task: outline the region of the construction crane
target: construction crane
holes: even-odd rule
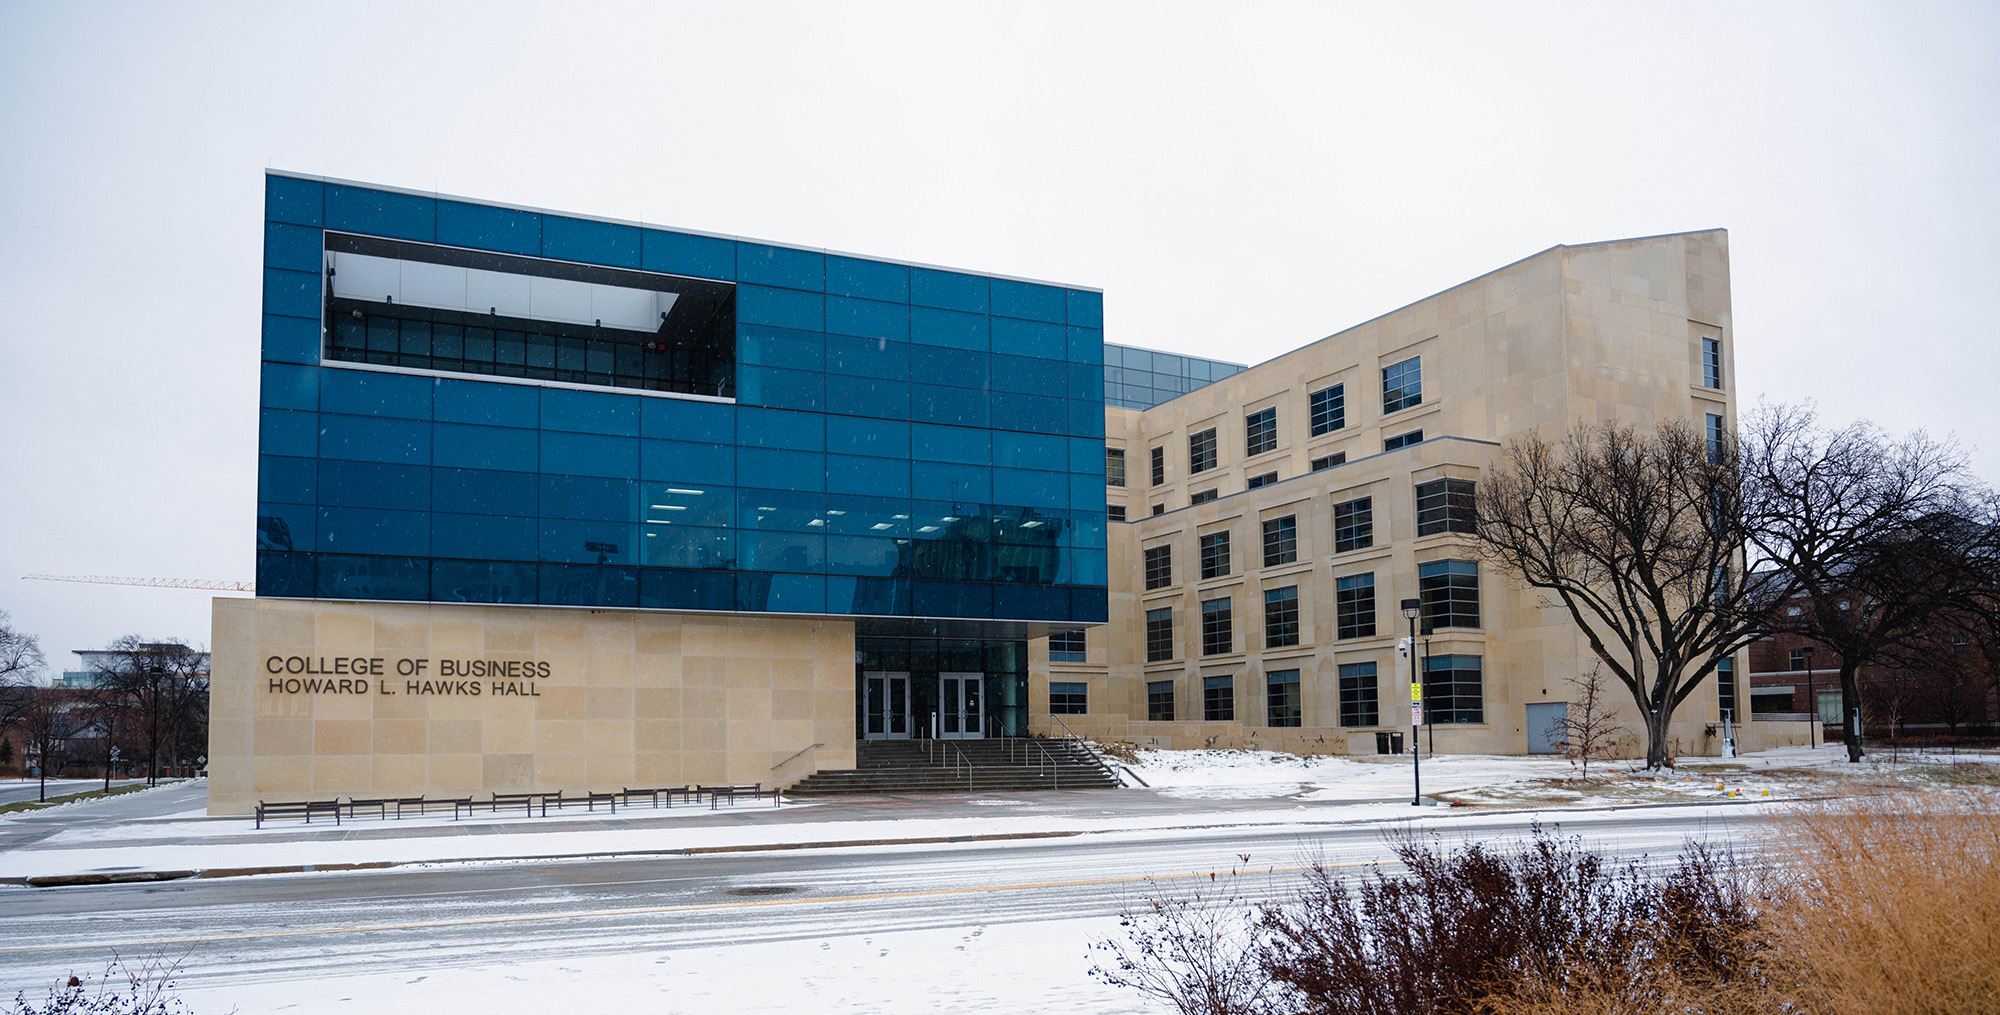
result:
[[[157,588],[176,588],[238,592],[256,592],[254,583],[233,581],[160,577],[124,577],[97,575],[73,575],[29,574],[23,576],[23,580],[36,580],[135,586]]]

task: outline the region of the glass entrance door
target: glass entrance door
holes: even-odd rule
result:
[[[864,739],[907,739],[911,738],[909,679],[908,672],[873,671],[864,673]]]
[[[984,721],[983,683],[984,673],[940,673],[939,737],[949,739],[974,739],[983,737]]]

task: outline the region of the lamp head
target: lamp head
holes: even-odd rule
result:
[[[1408,619],[1414,619],[1418,617],[1421,611],[1421,599],[1403,599],[1400,604],[1401,614]]]

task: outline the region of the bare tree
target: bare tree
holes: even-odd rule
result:
[[[26,692],[45,669],[45,663],[37,638],[14,627],[8,614],[0,610],[0,731],[18,723],[29,696]]]
[[[1629,691],[1646,728],[1648,769],[1670,765],[1668,729],[1674,712],[1715,668],[1718,662],[1762,633],[1742,564],[1743,528],[1736,448],[1728,434],[1709,438],[1676,420],[1647,435],[1621,424],[1579,424],[1556,446],[1535,435],[1509,444],[1500,467],[1482,480],[1479,490],[1479,535],[1486,557],[1546,597],[1543,604],[1565,609],[1597,658]]]
[[[1588,779],[1588,767],[1592,760],[1609,758],[1621,736],[1630,732],[1616,718],[1608,700],[1601,667],[1594,666],[1586,672],[1567,678],[1572,694],[1562,717],[1552,722],[1552,731],[1565,757],[1580,767],[1583,778]]]
[[[127,635],[114,642],[104,661],[97,664],[95,713],[108,730],[121,728],[130,731],[148,762],[148,783],[156,783],[163,756],[175,760],[206,724],[209,681],[207,655],[177,641],[153,642]]]
[[[1745,427],[1743,487],[1747,534],[1761,568],[1773,574],[1772,626],[1800,634],[1829,648],[1838,659],[1844,718],[1862,708],[1862,670],[1922,637],[1967,600],[1977,576],[1978,547],[1991,536],[1978,522],[1979,497],[1962,452],[1951,442],[1933,440],[1920,431],[1894,440],[1866,421],[1837,428],[1822,426],[1812,406],[1762,406]],[[1846,738],[1851,762],[1865,754],[1857,730]]]
[[[38,795],[40,800],[46,800],[46,784],[52,770],[59,771],[67,759],[69,740],[75,724],[73,712],[77,706],[74,696],[58,688],[27,686],[22,688],[21,705],[17,724],[23,735],[29,758],[38,770],[39,782]]]

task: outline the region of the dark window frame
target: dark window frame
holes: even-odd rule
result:
[[[1144,572],[1144,589],[1151,590],[1167,587],[1173,584],[1171,543],[1158,546],[1143,548],[1142,553]]]
[[[1424,718],[1426,723],[1444,725],[1483,723],[1483,661],[1480,655],[1437,655],[1424,660]]]
[[[1150,485],[1155,486],[1162,485],[1165,481],[1165,454],[1163,446],[1157,446],[1150,449]]]
[[[1336,577],[1336,638],[1342,640],[1357,638],[1374,637],[1377,632],[1377,593],[1374,572]]]
[[[1174,657],[1173,611],[1171,607],[1148,610],[1145,614],[1146,662],[1171,661]]]
[[[1383,443],[1385,452],[1391,451],[1421,443],[1424,439],[1424,431],[1420,428],[1415,430],[1385,438]]]
[[[1703,387],[1718,390],[1722,389],[1721,344],[1720,338],[1702,337],[1702,349]]]
[[[1126,486],[1126,464],[1124,450],[1117,448],[1106,448],[1106,475],[1107,485],[1121,488]]]
[[[1175,707],[1175,682],[1171,680],[1147,681],[1147,720],[1154,722],[1171,722],[1176,720]]]
[[[1266,648],[1280,648],[1300,645],[1300,613],[1297,585],[1269,589],[1264,591],[1264,623]]]
[[[1230,530],[1224,529],[1219,531],[1198,536],[1200,578],[1205,579],[1224,577],[1231,573],[1231,549]]]
[[[1309,394],[1310,416],[1310,435],[1317,436],[1336,431],[1345,426],[1344,399],[1344,384],[1337,383]]]
[[[1249,477],[1246,481],[1246,489],[1258,489],[1278,482],[1278,472],[1271,471],[1258,475]]]
[[[1478,562],[1466,560],[1440,560],[1421,563],[1418,569],[1418,584],[1422,615],[1421,632],[1427,634],[1435,630],[1447,628],[1481,629]]]
[[[1343,451],[1310,460],[1310,471],[1315,472],[1322,471],[1346,464],[1346,453]]]
[[[1273,728],[1297,728],[1302,726],[1302,700],[1300,670],[1293,668],[1266,672],[1266,712],[1267,726]]]
[[[1476,501],[1476,485],[1474,481],[1447,477],[1417,484],[1415,488],[1417,533],[1419,537],[1447,533],[1476,534],[1477,526]]]
[[[1278,449],[1278,439],[1275,407],[1268,407],[1245,415],[1245,437],[1246,457],[1252,457]]]
[[[1361,663],[1341,664],[1338,668],[1340,712],[1340,725],[1344,728],[1360,728],[1380,726],[1379,677],[1377,663],[1370,661]]]
[[[1423,404],[1421,356],[1414,356],[1382,367],[1383,393],[1383,415]]]
[[[1263,566],[1268,568],[1294,563],[1297,559],[1297,532],[1296,515],[1287,515],[1262,521],[1263,548]]]
[[[1340,553],[1372,547],[1372,496],[1365,496],[1334,504],[1333,510],[1335,547],[1333,552]]]
[[[1217,430],[1214,426],[1191,434],[1188,439],[1189,449],[1189,476],[1195,475],[1218,467]]]
[[[1203,677],[1203,697],[1204,721],[1216,722],[1227,721],[1235,721],[1234,676]]]
[[[1069,715],[1088,714],[1088,684],[1084,682],[1058,682],[1052,681],[1049,685],[1049,710],[1051,715]]]
[[[1227,655],[1234,654],[1233,619],[1233,606],[1231,596],[1200,601],[1201,621],[1201,644],[1203,656]]]
[[[1087,653],[1087,639],[1084,630],[1050,633],[1048,640],[1048,649],[1051,662],[1081,663],[1086,661]]]

